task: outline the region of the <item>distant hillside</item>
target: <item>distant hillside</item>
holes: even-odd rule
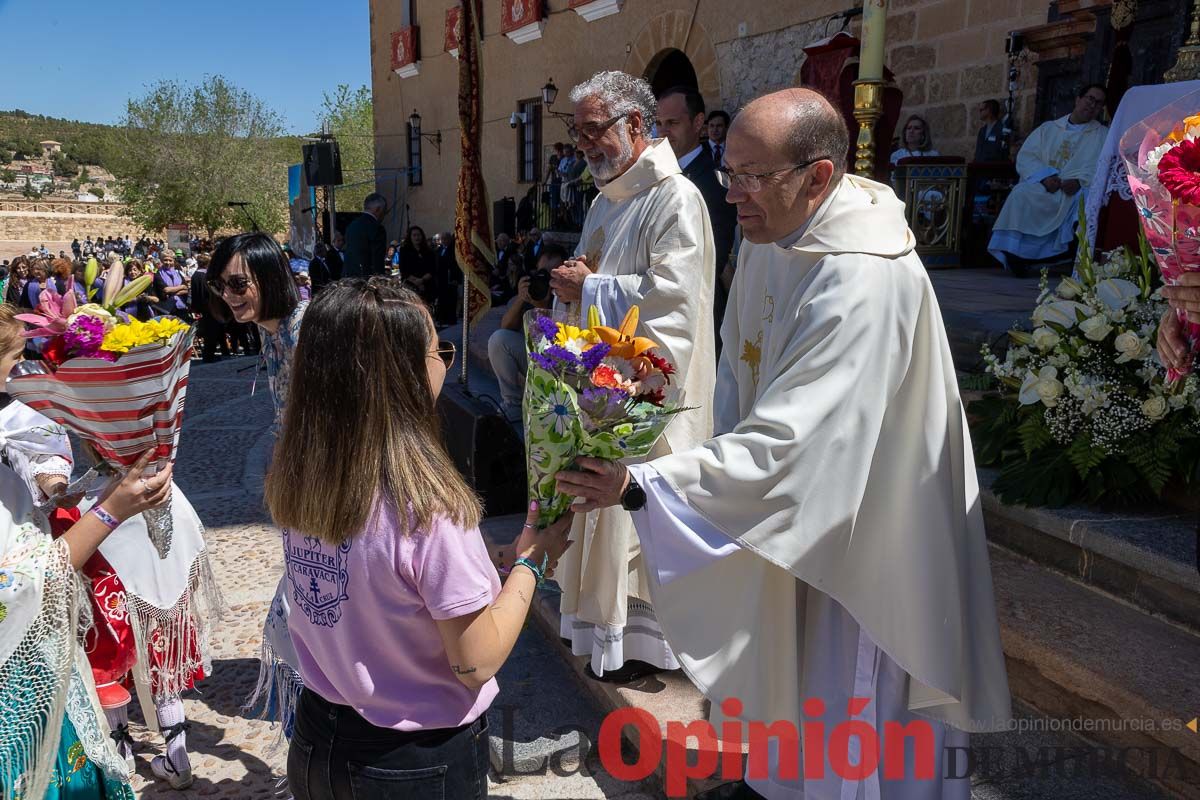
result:
[[[32,114],[18,110],[0,111],[0,165],[27,156],[31,158],[41,156],[40,141],[52,140],[62,143],[64,156],[80,166],[95,165],[111,171],[111,150],[118,128],[110,125],[82,122]],[[301,159],[301,138],[289,136],[273,141],[270,150],[272,159],[281,165],[299,163]]]

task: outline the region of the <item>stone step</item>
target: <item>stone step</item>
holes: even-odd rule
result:
[[[994,546],[993,566],[1001,628],[1020,730],[971,736],[971,749],[1000,755],[990,771],[973,777],[973,800],[1032,798],[1154,800],[1169,797],[1197,798],[1200,771],[1191,784],[1175,780],[1146,782],[1136,770],[1147,770],[1145,759],[1129,758],[1133,773],[1094,774],[1090,765],[1105,762],[1103,747],[1159,747],[1158,775],[1164,769],[1169,749],[1180,752],[1176,761],[1195,771],[1200,737],[1183,727],[1200,709],[1195,679],[1199,640],[1184,628],[1152,618],[1137,609]],[[597,706],[606,714],[626,707],[646,710],[661,724],[707,719],[707,701],[681,673],[661,673],[621,687],[584,678],[585,657],[575,657],[559,638],[558,590],[550,582],[540,593],[531,615],[555,653],[573,669]],[[519,532],[519,516],[487,519],[483,531],[493,555],[499,557]],[[1081,730],[1085,727],[1131,725],[1123,720],[1147,718],[1175,728],[1152,734]],[[689,782],[689,793],[716,785],[717,781]],[[1083,619],[1103,620],[1099,626],[1088,626]],[[636,751],[637,741],[626,740],[626,746]],[[1073,720],[1069,728],[1060,719]]]
[[[988,539],[1037,562],[1129,602],[1150,613],[1200,632],[1200,574],[1197,570],[1197,514],[1168,507],[1160,510],[1111,513],[1077,505],[1056,509],[1029,508],[1002,504],[989,489],[998,471],[983,468],[979,473]]]
[[[1130,755],[1130,766],[1179,796],[1200,799],[1200,736],[1184,726],[1200,712],[1200,636],[1184,627],[1147,615],[1142,609],[1090,588],[994,544],[990,547],[998,612],[1012,693],[1052,719],[1072,720],[1084,726],[1083,737],[1113,748],[1148,748]],[[1186,770],[1191,780],[1178,778],[1178,770]],[[1156,773],[1147,773],[1156,756]],[[1173,774],[1162,774],[1168,765],[1173,767]]]

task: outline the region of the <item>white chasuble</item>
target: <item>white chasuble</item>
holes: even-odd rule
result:
[[[585,255],[594,274],[585,279],[581,303],[568,309],[568,316],[586,316],[586,308],[595,305],[606,325],[618,326],[631,305],[640,307],[639,334],[658,342],[660,353],[678,368],[671,384],[681,391],[677,401],[697,407],[673,419],[653,455],[691,449],[710,436],[716,359],[713,324],[714,246],[708,213],[700,192],[682,173],[667,140],[659,139],[646,149],[630,169],[612,181],[598,185],[600,194],[589,209],[576,255]],[[572,639],[576,654],[591,654],[595,672],[619,669],[625,659],[639,659],[663,668],[677,668],[649,607],[638,539],[629,514],[618,507],[578,516],[570,537],[577,543],[566,552],[554,576],[562,588],[563,636]]]
[[[685,536],[673,522],[687,515],[636,514],[639,532],[656,577],[649,585],[659,621],[680,663],[717,709],[728,697],[741,700],[744,720],[799,722],[815,654],[841,651],[821,629],[859,632],[856,651],[880,650],[880,665],[894,662],[902,674],[900,707],[963,731],[1001,730],[1012,715],[998,628],[975,468],[951,354],[934,293],[903,219],[902,206],[887,186],[849,175],[790,246],[743,244],[722,333],[724,344],[714,407],[716,436],[696,448],[667,455],[636,468],[651,493],[657,478],[719,537],[706,546],[715,556],[678,557]],[[896,690],[885,690],[886,669],[874,683],[883,704]],[[814,617],[814,594],[825,609]]]
[[[1108,129],[1097,121],[1075,126],[1064,117],[1043,124],[1034,130],[1022,145],[1015,162],[1021,180],[1010,193],[994,226],[988,250],[1003,263],[1007,263],[1006,252],[1028,259],[1045,258],[1065,252],[1070,244],[1081,201],[1086,197]],[[1064,191],[1049,193],[1040,181],[1055,175],[1062,180],[1078,180],[1082,188],[1071,196]]]

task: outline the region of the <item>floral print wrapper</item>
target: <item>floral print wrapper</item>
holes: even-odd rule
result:
[[[546,335],[555,324],[548,315],[531,312],[526,317],[526,332],[530,355],[523,402],[529,498],[539,503],[539,525],[548,525],[568,511],[575,498],[557,491],[555,475],[572,467],[578,455],[612,460],[647,456],[674,416],[686,409],[664,397],[657,402],[641,401],[631,392],[615,386],[596,384],[597,376],[612,368],[606,344],[575,354],[571,342],[547,346]]]
[[[1148,247],[1156,260],[1165,285],[1176,285],[1184,273],[1200,270],[1200,114],[1195,113],[1200,106],[1200,90],[1182,97],[1128,129],[1121,137],[1120,150],[1128,172],[1131,191]],[[1177,311],[1192,353],[1200,349],[1200,324],[1188,322],[1185,312]],[[1168,371],[1168,380],[1174,381],[1189,373],[1190,369]]]

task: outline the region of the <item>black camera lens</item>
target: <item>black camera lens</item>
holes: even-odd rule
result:
[[[530,275],[528,290],[529,298],[537,302],[542,302],[548,297],[550,290],[550,283],[551,277],[549,271],[544,269],[538,269]]]

